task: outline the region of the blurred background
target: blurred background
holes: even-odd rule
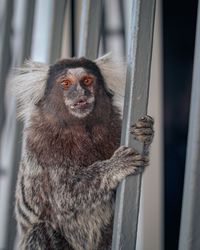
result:
[[[151,164],[144,174],[142,184],[142,191],[137,244],[137,250],[178,250],[178,245],[182,198],[185,163],[190,100],[193,64],[193,60],[197,7],[197,0],[157,0],[155,25],[154,29],[153,50],[148,113],[155,118],[155,139],[152,146],[151,155]],[[83,0],[0,0],[0,250],[10,250],[15,249],[16,227],[14,216],[14,194],[16,178],[21,154],[22,134],[23,124],[16,121],[16,108],[15,99],[7,92],[6,81],[10,68],[20,66],[25,59],[29,58],[49,64],[60,58],[78,56],[78,47],[80,43],[80,19]],[[114,57],[126,60],[130,20],[130,10],[131,0],[105,0],[102,16],[100,18],[101,27],[99,56],[111,51]]]

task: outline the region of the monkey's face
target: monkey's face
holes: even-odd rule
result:
[[[86,116],[93,110],[94,106],[95,96],[94,92],[96,83],[96,77],[91,73],[90,73],[85,69],[81,67],[77,67],[79,68],[74,68],[68,69],[57,76],[56,81],[56,85],[58,85],[58,87],[62,89],[63,93],[64,102],[69,112],[73,115],[79,118],[82,118]]]
[[[77,59],[63,59],[59,61],[53,65],[51,65],[48,74],[47,83],[44,95],[44,97],[39,104],[51,118],[57,117],[57,120],[64,122],[64,124],[68,124],[72,122],[77,122],[77,117],[79,120],[83,119],[83,122],[93,119],[101,119],[103,113],[111,107],[112,98],[112,94],[107,87],[103,77],[99,68],[93,61],[87,59],[82,57]],[[75,120],[73,118],[74,116]]]

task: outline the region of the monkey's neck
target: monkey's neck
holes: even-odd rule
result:
[[[119,113],[116,108],[112,105],[112,99],[106,96],[99,96],[96,101],[95,104],[94,109],[85,117],[80,118],[75,116],[69,112],[66,108],[62,111],[62,107],[58,110],[52,108],[51,111],[50,111],[44,107],[40,107],[40,109],[38,109],[39,114],[36,114],[37,117],[42,119],[43,117],[44,123],[47,119],[47,123],[55,129],[56,128],[70,129],[70,127],[78,126],[89,127],[94,126],[101,123],[110,125],[109,124],[115,115],[115,113]]]

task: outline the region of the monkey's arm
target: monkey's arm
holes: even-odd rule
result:
[[[69,189],[68,196],[67,200],[69,201],[68,205],[69,205],[71,209],[81,209],[87,206],[95,206],[103,200],[108,200],[112,194],[112,190],[116,188],[119,182],[123,180],[126,176],[140,172],[142,172],[144,166],[148,165],[148,150],[153,138],[154,131],[153,130],[153,126],[154,120],[149,116],[144,116],[137,121],[137,123],[132,126],[130,131],[136,140],[143,142],[146,150],[144,156],[142,156],[133,149],[129,148],[123,146],[116,150],[112,157],[108,160],[96,162],[87,168],[80,169],[79,168],[70,175],[66,188]]]
[[[121,180],[127,176],[141,171],[143,167],[148,164],[148,157],[144,157],[139,154],[133,149],[123,146],[116,150],[113,156],[108,160],[96,162],[90,166],[86,169],[78,169],[68,176],[67,181],[63,187],[59,188],[59,193],[61,189],[62,190],[59,196],[60,202],[60,209],[62,207],[68,211],[73,211],[73,212],[84,209],[94,207],[102,202],[110,199],[113,191]]]

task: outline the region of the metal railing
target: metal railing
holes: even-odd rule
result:
[[[129,40],[129,46],[127,60],[127,73],[122,138],[121,143],[127,145],[135,147],[141,154],[143,150],[143,145],[141,145],[129,137],[129,128],[140,116],[146,114],[148,98],[148,88],[150,72],[153,30],[155,7],[155,0],[132,0],[131,15],[132,17],[128,40]],[[137,233],[138,216],[141,181],[141,175],[129,177],[121,183],[117,191],[116,208],[113,236],[113,242],[112,249],[114,250],[125,249],[123,250],[135,249]],[[14,124],[12,128],[12,139],[10,140],[10,129],[1,140],[1,147],[6,145],[6,140],[10,142],[6,164],[5,171],[7,171],[6,182],[1,187],[5,188],[8,192],[3,204],[5,216],[5,222],[0,224],[5,226],[3,230],[4,232],[0,239],[0,249],[12,250],[14,248],[15,228],[14,216],[13,215],[14,191],[21,148],[21,135],[22,125],[15,122],[15,103],[13,99],[12,106],[6,114],[7,119],[5,123],[2,121],[4,116],[0,117],[0,128],[4,126],[9,126],[10,122]],[[103,10],[104,0],[82,0],[80,27],[80,35],[78,56],[86,56],[87,58],[94,59],[98,56],[99,46],[101,35],[101,21]],[[46,27],[46,33],[48,33],[48,39],[46,36],[46,54],[44,61],[50,63],[60,58],[63,35],[65,15],[68,2],[67,0],[49,0],[51,12],[51,22]],[[25,58],[34,57],[33,47],[31,53],[32,38],[35,12],[38,2],[34,0],[23,0],[23,14],[24,18],[23,22],[20,51],[16,55],[18,59],[14,66],[19,65],[23,62]],[[3,35],[3,44],[0,52],[8,61],[6,69],[2,68],[5,66],[1,60],[0,64],[1,70],[6,73],[1,75],[1,107],[3,107],[3,101],[5,90],[5,77],[11,64],[11,50],[4,50],[9,41],[12,34],[11,29],[11,23],[13,12],[14,0],[7,0],[5,7],[5,12],[10,13],[9,18],[5,17],[5,29]],[[4,158],[3,153],[6,151],[2,151],[1,157]],[[0,115],[6,113],[1,110]]]
[[[2,169],[5,174],[3,183],[1,180],[1,216],[4,220],[4,223],[1,223],[1,232],[0,249],[13,249],[16,235],[16,224],[15,222],[13,205],[14,203],[16,178],[18,170],[18,167],[21,156],[21,151],[22,123],[16,121],[16,115],[15,111],[16,109],[15,98],[9,95],[5,95],[5,87],[1,91],[2,99],[1,97],[1,102],[5,102],[10,104],[6,108],[5,120],[1,121],[3,129],[3,135],[1,138],[1,149],[0,160]],[[1,76],[1,86],[5,86],[6,81],[6,75],[8,74],[10,66],[18,66],[22,64],[24,60],[30,56],[33,24],[35,0],[24,1],[22,11],[23,14],[20,19],[21,23],[21,33],[18,39],[18,46],[16,50],[11,46],[12,22],[15,18],[13,8],[14,10],[14,1],[6,1],[5,9],[5,13],[9,13],[8,18],[11,20],[5,24],[4,36],[5,42],[3,50],[3,57],[0,58],[6,61],[5,65],[1,61],[0,67],[3,68]],[[9,57],[10,63],[8,64],[7,62]]]
[[[134,141],[130,134],[130,126],[136,122],[138,118],[146,114],[148,102],[148,95],[150,76],[151,55],[152,51],[153,30],[155,13],[155,0],[151,0],[147,1],[143,0],[135,0],[137,1],[132,1],[131,22],[129,41],[129,46],[127,62],[127,72],[124,105],[122,129],[121,144],[124,145],[134,147],[138,152],[143,153],[143,145],[139,144],[138,142]],[[114,226],[112,250],[129,249],[135,249],[136,245],[137,228],[141,186],[141,175],[131,176],[122,181],[117,190]]]

